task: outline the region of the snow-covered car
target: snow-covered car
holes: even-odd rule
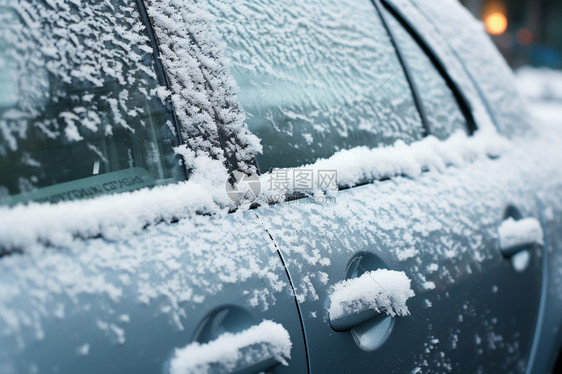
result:
[[[257,0],[0,0],[0,373],[411,373],[434,372],[477,373],[544,373],[554,369],[562,341],[562,128],[532,118],[516,88],[512,74],[479,23],[455,0],[292,0],[272,2]]]

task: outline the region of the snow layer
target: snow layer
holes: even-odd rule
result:
[[[251,212],[235,213],[222,217],[196,216],[171,224],[165,223],[149,227],[133,235],[125,235],[117,240],[95,239],[77,241],[71,245],[35,252],[2,257],[0,263],[0,345],[7,347],[9,353],[3,361],[15,361],[17,356],[31,362],[31,357],[24,357],[38,343],[57,341],[57,351],[64,357],[69,352],[73,353],[86,342],[90,345],[89,357],[93,359],[120,349],[122,341],[135,359],[161,363],[168,358],[173,349],[185,345],[185,335],[190,336],[195,328],[194,321],[201,321],[214,306],[235,304],[271,320],[279,310],[293,310],[294,302],[284,269],[270,240]],[[146,340],[135,338],[139,331],[165,335],[165,341],[146,352]],[[56,327],[62,325],[80,326],[79,330]],[[58,361],[61,357],[53,356],[51,361]]]
[[[339,187],[352,187],[359,184],[400,176],[415,178],[427,171],[444,172],[447,167],[460,167],[481,159],[499,157],[509,149],[509,141],[500,135],[492,128],[477,131],[473,136],[468,136],[462,131],[457,132],[445,140],[440,140],[433,136],[429,136],[421,140],[408,145],[399,139],[394,145],[374,148],[360,147],[336,152],[331,158],[319,160],[313,164],[300,167],[293,170],[313,170],[315,174],[319,171],[337,171],[337,178],[332,185],[317,186],[316,193],[332,192]],[[280,201],[297,191],[293,188],[285,186],[281,190],[274,185],[269,188],[265,188],[261,198],[267,202]],[[262,186],[268,186],[268,181],[272,176],[271,172],[261,176]]]
[[[114,195],[102,196],[91,200],[64,202],[56,204],[45,204],[31,203],[27,205],[19,205],[12,208],[0,207],[0,242],[4,251],[17,250],[31,251],[44,245],[61,246],[70,246],[77,240],[99,236],[106,238],[122,238],[138,232],[148,225],[192,216],[199,213],[226,213],[231,202],[225,191],[227,172],[221,161],[203,157],[194,157],[192,165],[192,174],[189,181],[176,184]]]
[[[17,87],[17,105],[0,116],[0,155],[18,148],[18,140],[25,139],[31,128],[40,131],[48,138],[58,138],[72,142],[94,133],[110,135],[112,131],[112,124],[132,129],[125,119],[135,121],[136,113],[143,113],[143,108],[134,105],[135,101],[128,98],[139,97],[150,100],[150,88],[156,77],[150,55],[152,51],[145,29],[134,6],[121,4],[114,5],[109,2],[77,2],[60,0],[42,1],[32,0],[17,2],[1,0],[3,22],[0,43],[7,50],[2,52],[2,61],[11,61],[15,67],[12,74],[21,80],[14,83]],[[58,82],[88,89],[76,92],[69,104],[68,94]],[[105,90],[99,100],[92,100],[104,85],[112,85],[113,90]],[[43,115],[47,107],[52,107],[52,113],[58,114],[54,119]],[[61,111],[57,106],[59,100],[67,104],[67,110]],[[107,107],[111,108],[109,116],[105,117]]]
[[[167,104],[169,98],[174,108],[183,143],[175,151],[183,156],[190,175],[200,162],[220,161],[230,170],[255,172],[254,155],[261,150],[259,139],[247,129],[244,113],[239,109],[236,96],[237,87],[221,54],[225,47],[214,27],[214,19],[197,1],[146,1],[147,9],[158,39],[160,56],[170,89],[158,85],[149,37],[134,2],[84,1],[80,2],[57,0],[46,2],[30,0],[16,3],[0,1],[0,5],[6,8],[0,19],[3,23],[0,43],[3,47],[1,66],[15,69],[8,77],[17,76],[20,81],[12,82],[17,88],[17,105],[0,114],[0,157],[17,150],[19,142],[38,132],[43,136],[65,144],[91,139],[113,136],[114,128],[124,128],[134,133],[136,126],[146,126],[145,120],[138,115],[145,112],[144,103],[157,97]],[[23,154],[21,165],[32,163],[39,168],[40,163]],[[30,190],[36,183],[28,181]],[[92,141],[90,149],[98,150]],[[221,182],[227,178],[226,168]],[[197,161],[201,157],[209,160]]]
[[[170,363],[170,374],[191,374],[210,373],[212,368],[214,372],[226,373],[262,362],[272,358],[284,365],[288,365],[292,345],[289,334],[280,324],[265,320],[259,324],[236,334],[224,333],[215,340],[205,344],[195,342],[175,351]]]
[[[543,233],[540,222],[534,218],[527,218],[519,220],[515,220],[512,218],[507,218],[501,225],[499,229],[500,246],[504,249],[521,245],[543,244]]]
[[[330,298],[329,314],[331,319],[335,319],[373,309],[379,312],[383,312],[391,316],[404,316],[410,314],[406,304],[407,300],[415,295],[410,286],[411,281],[404,272],[395,271],[383,269],[367,272],[357,278],[350,279],[339,282],[334,286],[334,290]]]
[[[256,159],[262,172],[278,167],[293,167],[331,156],[336,150],[376,144],[391,144],[399,138],[408,143],[422,138],[423,127],[405,76],[389,38],[373,4],[367,0],[297,0],[275,1],[253,0],[206,0],[209,10],[217,19],[217,28],[228,46],[226,52],[232,72],[240,87],[240,103],[248,114],[247,121],[250,128],[262,141],[265,153]]]
[[[186,144],[177,151],[183,155],[187,152],[200,151],[199,157],[207,156],[228,163],[231,169],[246,172],[255,172],[254,155],[262,150],[258,138],[249,131],[245,123],[245,115],[239,108],[236,96],[237,87],[230,73],[223,54],[225,46],[214,26],[216,22],[210,13],[198,1],[168,0],[146,0],[148,14],[152,21],[159,44],[160,57],[167,74],[170,91],[160,90],[163,96],[170,95],[176,114],[181,126],[182,137]],[[189,170],[193,169],[192,156],[185,161]]]
[[[185,156],[192,166],[192,174],[189,181],[167,186],[96,198],[92,200],[67,202],[52,205],[35,203],[12,208],[0,207],[0,241],[6,249],[28,249],[47,244],[58,246],[71,245],[74,240],[98,236],[109,238],[125,237],[140,230],[147,225],[189,217],[199,213],[216,214],[225,214],[234,205],[226,193],[227,173],[222,161],[206,157],[205,153],[186,152]],[[400,176],[416,178],[424,171],[444,172],[449,167],[458,167],[488,157],[498,157],[509,149],[509,142],[490,129],[479,131],[470,138],[460,131],[443,142],[432,136],[408,145],[401,141],[392,146],[371,149],[363,147],[340,151],[330,158],[295,170],[337,170],[337,185],[331,184],[316,193],[334,193],[338,186],[347,187],[371,181]],[[267,188],[270,174],[261,176],[262,191],[257,201],[264,204],[286,200],[295,190]]]

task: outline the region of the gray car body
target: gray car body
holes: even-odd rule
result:
[[[0,258],[0,373],[165,373],[171,355],[197,337],[204,342],[225,331],[239,331],[265,319],[281,323],[289,332],[293,346],[289,367],[277,366],[272,372],[360,373],[367,372],[487,372],[544,373],[552,368],[562,342],[562,179],[559,175],[562,153],[559,149],[546,150],[538,135],[552,129],[530,122],[513,86],[508,69],[482,32],[462,31],[463,24],[440,22],[445,15],[437,11],[440,1],[425,5],[404,0],[389,3],[416,29],[440,59],[473,108],[487,107],[496,127],[513,141],[513,150],[501,158],[480,160],[463,167],[425,173],[417,179],[399,177],[339,191],[333,204],[323,205],[309,198],[217,217],[203,216],[148,227],[127,239],[91,238],[67,248],[49,248],[38,257],[17,253]],[[375,260],[373,264],[405,272],[411,279],[415,296],[408,303],[411,315],[397,318],[383,345],[371,352],[360,348],[351,331],[337,332],[331,328],[327,311],[331,286],[345,278],[351,259],[368,252]],[[498,229],[506,215],[515,208],[521,216],[540,220],[546,238],[543,248],[532,248],[529,266],[521,273],[499,252]],[[209,337],[202,337],[201,322],[223,308],[245,312],[238,326],[218,324]],[[468,58],[471,40],[478,40],[489,61]],[[457,18],[468,17],[458,5]]]

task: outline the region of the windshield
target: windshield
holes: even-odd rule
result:
[[[156,75],[152,48],[145,28],[142,23],[135,1],[122,0],[101,2],[96,0],[78,2],[29,0],[19,1],[0,0],[0,204],[12,204],[31,200],[54,202],[83,198],[157,185],[186,178],[173,149],[177,142],[171,112],[155,93],[163,92]]]

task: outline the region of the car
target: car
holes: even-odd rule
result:
[[[562,340],[562,133],[558,125],[533,118],[515,85],[513,74],[481,26],[458,2],[450,0],[291,0],[280,2],[253,0],[114,0],[3,0],[0,10],[0,373],[411,373],[434,372],[479,373],[542,373],[559,371]]]

